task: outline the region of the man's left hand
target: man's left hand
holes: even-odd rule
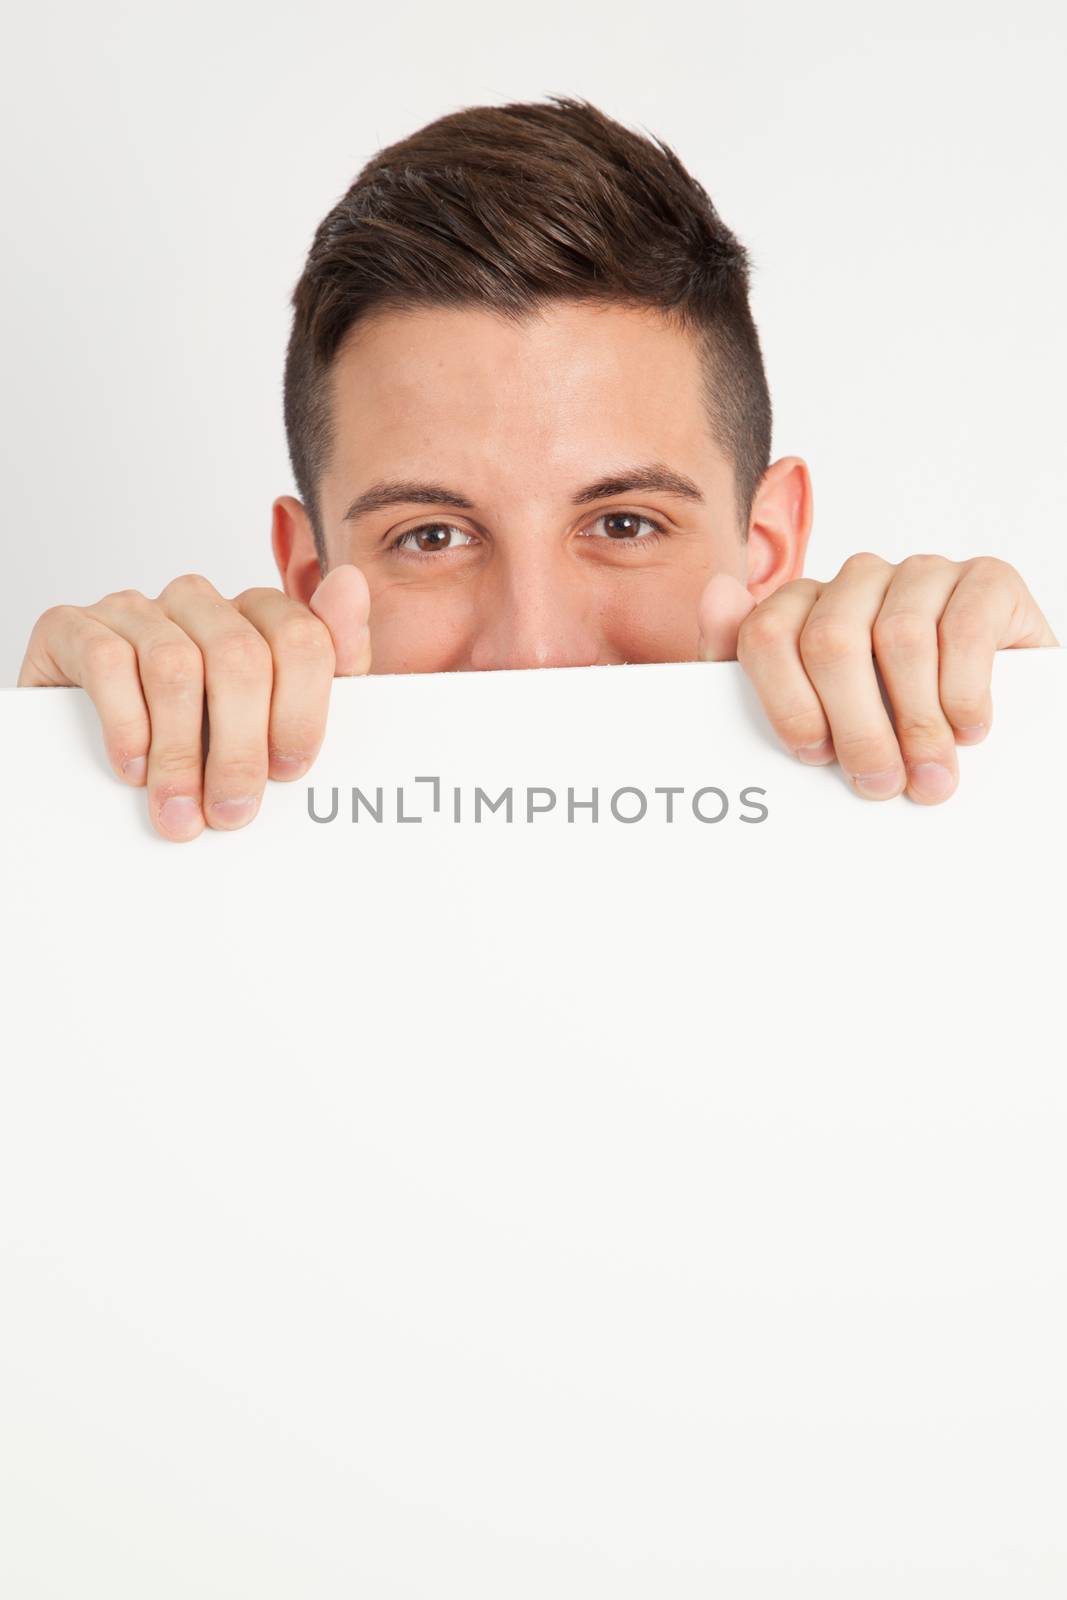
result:
[[[800,760],[818,766],[837,759],[858,795],[885,800],[904,792],[924,804],[937,804],[953,794],[959,778],[955,744],[975,744],[986,736],[992,721],[991,675],[996,650],[1059,644],[1018,572],[1008,563],[988,556],[957,563],[935,555],[915,555],[895,564],[865,552],[849,558],[829,583],[803,578],[785,583],[758,604],[738,580],[722,574],[710,579],[700,604],[700,655],[703,660],[738,660],[752,680],[776,733]],[[891,719],[879,690],[879,672],[893,713]]]

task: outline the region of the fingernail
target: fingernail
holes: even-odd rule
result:
[[[133,782],[139,782],[145,778],[147,769],[147,759],[143,756],[132,758],[123,763],[122,770],[124,776]]]
[[[199,828],[202,821],[200,803],[192,797],[175,795],[168,798],[161,807],[160,820],[168,832],[178,837],[187,837]]]
[[[309,758],[306,754],[292,753],[280,753],[273,750],[270,754],[270,764],[278,771],[280,776],[295,776],[303,770],[308,762]]]
[[[900,769],[894,768],[861,775],[853,775],[851,781],[860,793],[872,798],[883,799],[894,797],[903,788],[903,775]]]
[[[954,773],[943,764],[926,762],[916,764],[910,768],[910,787],[924,800],[939,801],[945,799],[954,789],[956,781]]]
[[[258,803],[258,796],[248,795],[213,801],[209,807],[213,819],[227,826],[236,826],[248,820],[254,812]]]
[[[795,753],[799,760],[807,764],[824,764],[834,757],[834,748],[832,742],[828,737],[818,742],[796,748]]]
[[[977,724],[960,726],[955,730],[958,737],[962,737],[969,740],[976,740],[983,736],[987,730],[987,725],[983,722]]]

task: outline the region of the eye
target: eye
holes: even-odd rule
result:
[[[460,547],[475,542],[473,536],[453,525],[434,523],[421,526],[402,535],[394,542],[392,549],[416,550],[428,555]]]
[[[603,514],[581,535],[607,539],[617,543],[650,542],[659,537],[666,537],[663,529],[650,518],[635,513],[617,511]],[[604,533],[595,531],[601,523],[608,525]],[[638,528],[643,523],[651,532],[641,533]]]

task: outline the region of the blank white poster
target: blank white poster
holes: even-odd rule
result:
[[[247,1597],[696,1597],[1061,1596],[1067,1591],[1067,1262],[1067,1099],[1063,1015],[1065,652],[1000,652],[989,739],[960,753],[960,789],[941,807],[857,799],[835,769],[805,769],[778,748],[739,666],[682,665],[336,680],[323,752],[305,781],[272,785],[249,828],[170,845],[149,829],[144,798],[109,773],[93,708],[81,690],[3,690],[6,1045],[0,1095],[0,1593],[14,1597]]]

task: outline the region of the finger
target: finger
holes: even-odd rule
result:
[[[369,626],[370,594],[366,578],[358,567],[350,564],[341,564],[330,571],[309,599],[309,607],[326,625],[332,637],[335,655],[334,676],[366,674],[371,669],[371,650]]]
[[[938,556],[911,556],[896,567],[872,629],[874,653],[892,709],[896,735],[908,774],[907,793],[919,803],[936,804],[948,798],[958,785],[959,775],[953,729],[946,717],[940,700],[938,622],[961,575],[959,565]]]
[[[150,744],[147,761],[148,806],[151,823],[164,838],[176,841],[190,840],[203,832],[202,793],[203,769],[203,660],[195,644],[163,611],[157,602],[131,591],[122,591],[94,604],[88,611],[130,642],[136,652],[139,674],[150,723]]]
[[[960,742],[975,743],[984,738],[992,722],[991,680],[994,656],[998,649],[1056,645],[1056,638],[1015,568],[994,558],[980,558],[968,562],[941,615],[938,631],[940,654],[939,694],[942,707]]]
[[[325,730],[336,657],[329,628],[306,607],[273,587],[244,590],[232,603],[268,642],[275,662],[268,735],[268,776],[283,780],[296,778],[310,766],[318,752]]]
[[[833,761],[835,755],[826,714],[801,661],[798,645],[799,636],[823,585],[813,580],[800,578],[784,585],[761,602],[742,622],[737,639],[737,656],[754,685],[769,721],[787,748],[806,764],[822,765]]]
[[[136,787],[145,783],[151,724],[140,681],[136,652],[130,642],[96,618],[85,608],[61,605],[44,612],[33,628],[18,680],[19,686],[77,686],[85,690],[99,714],[106,753],[116,775]]]
[[[858,794],[871,799],[890,799],[903,791],[906,775],[899,747],[877,682],[870,632],[883,600],[894,568],[876,556],[864,553],[846,561],[836,578],[824,587],[810,612],[799,639],[800,657],[828,718],[837,759]]]
[[[208,725],[208,747],[203,784],[205,819],[214,829],[234,829],[246,825],[258,811],[268,774],[267,739],[273,680],[273,659],[269,644],[252,625],[204,576],[189,574],[173,581],[162,591],[158,602],[198,648],[203,659]]]
[[[702,661],[732,661],[737,659],[736,649],[739,628],[743,620],[755,607],[757,602],[747,589],[735,578],[721,572],[711,578],[702,593],[698,609],[698,659]]]

